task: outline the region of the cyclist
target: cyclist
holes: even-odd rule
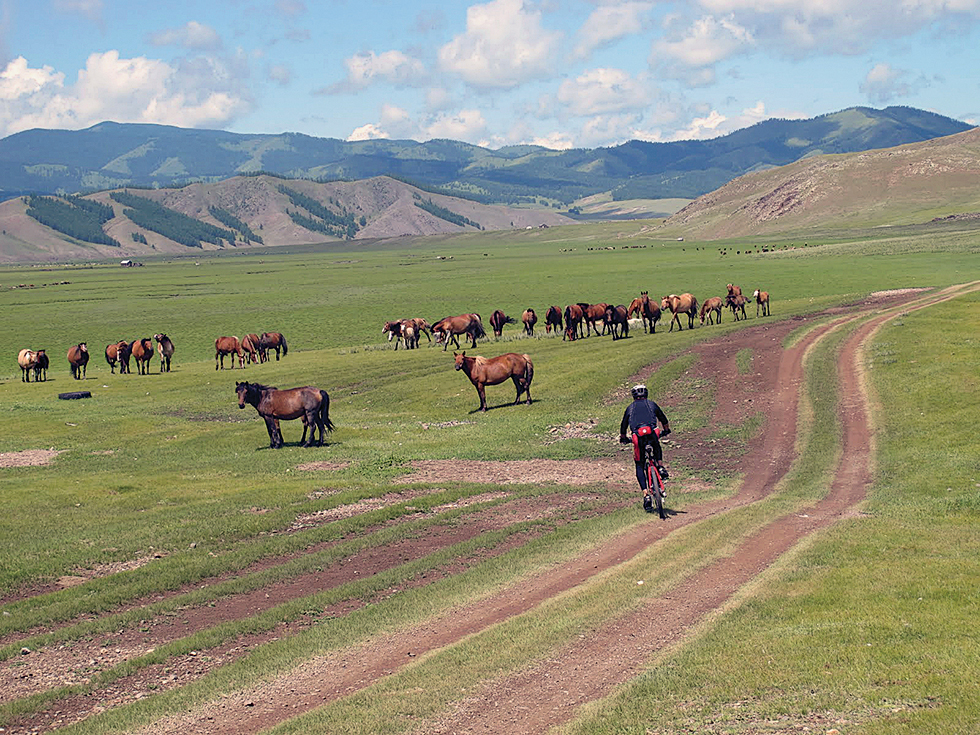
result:
[[[644,507],[649,509],[649,500],[652,489],[647,487],[647,479],[643,468],[646,449],[648,445],[653,448],[654,462],[662,480],[667,480],[669,476],[664,466],[662,449],[655,431],[658,421],[662,427],[660,434],[662,438],[670,433],[669,421],[659,405],[648,399],[648,391],[645,385],[639,384],[630,389],[634,401],[625,409],[620,429],[620,443],[626,444],[631,443],[631,439],[627,437],[627,428],[632,433],[632,443],[634,447],[634,456],[636,475],[640,487],[644,492]]]

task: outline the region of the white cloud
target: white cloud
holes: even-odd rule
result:
[[[440,114],[429,124],[424,127],[423,131],[427,139],[442,138],[472,142],[478,140],[484,135],[487,125],[482,113],[475,109],[464,109],[452,114]]]
[[[447,109],[452,106],[452,97],[449,91],[442,87],[434,87],[427,90],[426,95],[426,106],[429,111],[434,112]]]
[[[346,81],[333,87],[330,91],[346,91],[362,89],[377,81],[383,81],[398,85],[409,85],[420,83],[425,78],[425,69],[422,62],[397,50],[391,50],[378,54],[371,52],[357,54],[345,60],[348,73]]]
[[[267,73],[269,79],[282,86],[286,86],[292,81],[292,72],[286,65],[277,64],[269,67]]]
[[[466,31],[442,47],[438,54],[440,66],[444,71],[457,75],[467,83],[475,87],[509,89],[529,80],[551,75],[562,34],[541,28],[541,12],[530,10],[522,0],[493,0],[489,3],[470,6],[467,11]]]
[[[74,85],[65,86],[65,75],[50,68],[32,69],[23,57],[12,60],[0,74],[0,132],[4,135],[35,127],[79,129],[106,120],[169,124],[187,127],[223,125],[248,110],[251,101],[237,86],[235,70],[215,60],[189,60],[175,68],[162,61],[140,57],[129,59],[120,58],[118,51],[90,54]]]
[[[215,50],[221,48],[222,42],[217,32],[211,27],[196,21],[190,21],[182,27],[164,30],[150,35],[147,41],[153,46],[178,46],[191,50]]]
[[[371,123],[357,127],[345,140],[352,142],[377,139],[386,139],[391,138],[389,134],[383,130],[378,125]]]
[[[608,68],[598,68],[587,71],[573,80],[566,80],[560,85],[557,95],[557,100],[568,109],[571,114],[580,116],[610,113],[643,108],[649,103],[650,93],[647,85],[633,78],[623,70]]]
[[[575,147],[574,142],[567,132],[561,131],[554,131],[545,135],[532,137],[528,143],[554,150],[567,150]]]
[[[697,19],[678,36],[671,39],[660,39],[653,44],[650,60],[651,65],[658,65],[666,75],[682,79],[692,86],[701,86],[712,83],[715,77],[714,66],[721,61],[753,47],[756,42],[752,33],[729,17],[719,18],[709,15]]]
[[[644,28],[646,18],[654,6],[653,2],[627,0],[626,2],[616,2],[599,5],[590,15],[578,32],[579,40],[573,55],[579,58],[586,58],[596,49],[626,36],[641,32]]]
[[[866,96],[872,104],[885,104],[895,99],[909,96],[926,84],[925,79],[911,79],[910,73],[904,70],[896,69],[886,63],[878,63],[869,71],[864,80],[859,86],[859,91]]]

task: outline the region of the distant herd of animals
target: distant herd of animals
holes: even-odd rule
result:
[[[726,297],[709,297],[701,305],[693,294],[670,294],[657,301],[644,291],[628,305],[574,303],[562,310],[550,305],[545,314],[545,333],[563,331],[563,341],[610,333],[614,341],[629,336],[631,318],[642,322],[645,333],[653,334],[662,314],[671,313],[671,326],[683,330],[681,315],[688,316],[688,327],[693,330],[696,317],[703,324],[720,324],[723,308],[730,309],[736,322],[746,318],[746,304],[750,303],[738,285],[728,284]],[[313,385],[283,390],[257,383],[235,382],[240,409],[251,404],[265,421],[272,449],[284,446],[279,420],[303,420],[302,446],[323,445],[325,432],[335,429],[329,417],[329,395]],[[487,410],[485,387],[512,380],[517,390],[515,405],[526,395],[526,404],[532,404],[530,390],[534,369],[529,354],[508,353],[490,358],[463,353],[454,352],[455,370],[464,372],[478,391],[481,412]],[[417,348],[422,335],[447,349],[451,341],[459,349],[459,336],[469,340],[474,350],[478,339],[487,337],[480,315],[472,313],[443,318],[431,324],[419,317],[385,322],[382,331],[396,347],[402,342],[408,350]],[[280,332],[266,332],[261,335],[223,336],[215,339],[215,370],[224,369],[223,358],[228,355],[234,370],[236,357],[240,366],[268,361],[274,349],[277,361],[289,351],[286,341]],[[135,360],[139,374],[147,374],[154,352],[153,341],[146,337],[130,342],[123,340],[106,346],[105,357],[113,374],[118,363],[120,374],[130,373],[130,360]],[[49,358],[44,350],[23,349],[18,356],[23,382],[46,380]],[[73,379],[84,379],[89,356],[85,342],[70,347],[67,356]],[[155,334],[156,352],[161,359],[160,372],[169,372],[175,345],[166,334]],[[517,323],[498,308],[489,319],[495,337],[500,338],[505,325]],[[757,288],[752,294],[757,306],[757,316],[769,316],[769,294]],[[528,307],[521,318],[525,335],[533,337],[538,318],[534,310]]]

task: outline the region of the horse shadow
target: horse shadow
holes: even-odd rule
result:
[[[493,405],[488,405],[486,411],[488,412],[503,408],[514,407],[527,406],[526,402],[516,403],[512,401],[508,401]],[[471,410],[468,415],[472,415],[482,413],[481,409],[478,406],[478,408]],[[531,405],[540,402],[540,399],[534,399]]]

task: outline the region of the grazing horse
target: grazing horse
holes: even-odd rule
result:
[[[553,328],[556,334],[563,329],[563,322],[561,310],[556,306],[552,305],[547,309],[545,320],[545,324],[546,334],[550,334]]]
[[[327,392],[312,386],[299,387],[286,390],[255,383],[236,382],[236,391],[240,409],[244,409],[246,403],[254,406],[261,417],[265,420],[270,439],[270,448],[281,448],[284,444],[279,421],[301,418],[304,426],[303,437],[300,442],[306,447],[312,446],[318,428],[319,432],[318,446],[323,446],[325,429],[331,431],[335,428],[329,417],[329,397]]]
[[[756,289],[753,295],[757,304],[757,317],[759,316],[760,306],[762,311],[762,316],[770,316],[769,301],[769,293],[758,289]]]
[[[36,352],[36,362],[34,368],[35,382],[39,382],[43,372],[43,378],[46,383],[47,377],[47,372],[49,365],[49,358],[46,354],[46,350],[42,349]]]
[[[706,317],[712,326],[715,322],[715,316],[717,319],[717,323],[721,324],[721,316],[724,303],[721,297],[712,297],[703,302],[700,312],[700,324],[704,325]]]
[[[600,332],[596,324],[604,320],[606,309],[609,304],[601,302],[594,304],[579,303],[578,305],[583,309],[583,320],[586,326],[586,337],[590,336],[593,330],[598,335]],[[605,323],[601,334],[605,334]]]
[[[490,322],[495,338],[499,338],[501,336],[504,325],[515,323],[515,320],[511,317],[506,316],[502,310],[497,309],[492,314],[490,318]]]
[[[225,355],[231,355],[231,369],[234,369],[235,355],[237,355],[240,368],[244,368],[244,359],[240,339],[236,336],[222,336],[215,339],[215,348],[216,352],[215,356],[216,364],[215,369],[219,370],[219,357],[221,369],[223,369],[223,359]]]
[[[105,356],[106,362],[110,365],[111,373],[115,373],[115,366],[118,361],[121,375],[129,372],[130,349],[129,344],[126,340],[122,340],[117,343],[107,345],[105,349]]]
[[[268,359],[268,354],[269,350],[274,349],[276,353],[276,360],[279,361],[281,352],[282,356],[288,355],[288,346],[283,335],[277,332],[273,333],[266,332],[261,335],[257,346],[260,350],[264,350]]]
[[[647,291],[643,291],[640,296],[632,301],[628,310],[628,317],[638,313],[642,319],[645,333],[655,333],[655,329],[656,323],[661,319],[661,308],[655,301],[650,299]]]
[[[243,336],[240,343],[242,351],[247,363],[251,364],[264,362],[263,354],[259,346],[259,337],[254,332]]]
[[[154,334],[154,339],[157,343],[157,351],[161,360],[160,372],[171,372],[171,360],[175,350],[173,343],[165,333]]]
[[[612,334],[613,341],[629,336],[629,316],[627,307],[623,305],[616,306],[608,305],[605,311],[604,318],[604,332],[607,327]]]
[[[672,294],[662,298],[661,307],[664,310],[670,309],[673,315],[671,322],[670,333],[672,331],[675,321],[681,331],[683,328],[680,318],[681,314],[685,314],[688,316],[690,329],[694,329],[694,321],[698,314],[698,303],[696,298],[690,293],[685,293],[681,295]]]
[[[573,341],[582,336],[582,322],[584,318],[584,311],[581,305],[577,304],[571,304],[566,307],[564,314],[565,326],[565,332],[563,338],[563,342],[567,339]]]
[[[457,348],[459,348],[458,335],[466,335],[471,341],[471,347],[475,349],[477,339],[487,337],[479,314],[472,313],[443,318],[432,325],[431,330],[437,342],[442,341],[444,345],[444,352],[448,347],[449,341],[452,340]]]
[[[534,327],[537,322],[537,317],[533,308],[527,308],[522,315],[522,322],[524,326],[525,335],[533,336],[534,332]]]
[[[400,320],[403,325],[409,325],[415,330],[415,346],[417,347],[421,337],[423,333],[431,344],[432,339],[430,333],[431,328],[427,321],[421,317],[415,317],[413,318]]]
[[[745,306],[747,299],[740,293],[736,295],[729,295],[726,299],[727,305],[732,311],[735,321],[740,321],[739,313],[741,313],[741,319],[746,319]]]
[[[36,369],[38,356],[38,352],[28,349],[21,349],[18,355],[18,363],[22,371],[22,382],[30,382],[30,376]],[[35,383],[38,377],[35,374]]]
[[[149,364],[153,357],[154,351],[152,340],[149,338],[141,338],[130,343],[129,350],[136,363],[138,374],[148,374]]]
[[[527,394],[526,404],[531,405],[530,387],[533,377],[533,365],[528,354],[507,353],[493,358],[486,358],[481,356],[467,357],[464,352],[460,354],[454,352],[455,369],[464,371],[476,388],[480,399],[480,411],[486,411],[485,385],[497,385],[511,378],[518,392],[514,404],[519,403],[522,392]]]
[[[67,356],[73,378],[77,380],[85,378],[89,356],[86,343],[82,342],[68,349]]]

